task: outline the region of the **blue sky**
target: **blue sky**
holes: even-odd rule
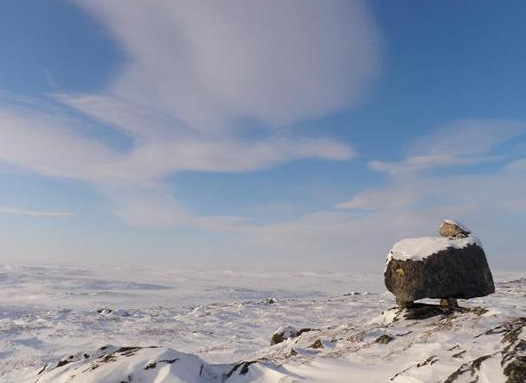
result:
[[[499,269],[525,269],[524,253],[526,242],[520,230],[526,225],[526,75],[525,2],[455,1],[362,2],[301,0],[281,1],[151,1],[55,0],[47,2],[5,0],[0,5],[0,262],[41,262],[123,263],[188,267],[378,270],[393,242],[404,237],[434,234],[442,218],[453,217],[465,223],[483,240],[491,265]]]

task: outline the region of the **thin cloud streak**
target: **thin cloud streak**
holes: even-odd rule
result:
[[[0,206],[0,214],[16,215],[33,217],[54,218],[70,218],[76,216],[76,214],[71,212],[49,211],[39,211],[22,209],[4,206]]]
[[[455,176],[434,176],[425,172],[438,168],[453,168],[468,165],[472,166],[490,162],[511,161],[506,155],[496,154],[495,150],[501,145],[513,138],[520,136],[526,132],[526,124],[517,121],[496,119],[475,119],[454,121],[437,128],[429,134],[414,141],[411,146],[410,155],[402,160],[389,162],[381,161],[371,161],[368,166],[375,171],[388,173],[390,177],[388,184],[384,187],[360,191],[349,200],[339,204],[335,207],[343,209],[382,210],[395,208],[399,210],[421,203],[427,200],[439,200],[445,191],[444,185],[452,184],[450,180],[455,180]],[[471,178],[468,173],[462,177]]]

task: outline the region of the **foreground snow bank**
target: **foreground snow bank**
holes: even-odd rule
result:
[[[367,324],[344,325],[305,332],[292,340],[259,350],[252,359],[233,364],[208,364],[197,356],[165,348],[147,347],[117,347],[109,346],[66,357],[40,371],[37,383],[101,383],[112,382],[131,383],[135,382],[148,383],[255,383],[316,382],[320,383],[369,382],[419,383],[434,382],[460,383],[465,382],[508,383],[523,383],[526,379],[526,317],[509,316],[496,310],[491,311],[481,307],[459,308],[420,304],[408,309],[391,308]]]
[[[273,381],[287,375],[278,371],[278,367],[269,362],[244,361],[236,364],[212,365],[205,362],[196,355],[179,352],[170,348],[148,347],[125,347],[105,346],[96,350],[83,352],[75,355],[70,355],[54,364],[44,367],[38,374],[37,383],[106,383],[110,382],[131,383],[135,382],[148,383],[209,383],[230,381],[234,382],[247,381]]]
[[[417,315],[420,319],[408,319],[405,312],[388,309],[394,305],[394,297],[375,285],[381,279],[379,275],[315,274],[233,273],[203,274],[136,271],[133,280],[147,286],[162,284],[172,289],[138,290],[128,271],[120,275],[119,290],[115,290],[114,271],[104,274],[98,271],[30,268],[0,269],[0,383],[66,382],[71,383],[127,383],[130,373],[134,383],[215,382],[234,383],[301,383],[305,382],[328,383],[366,382],[377,383],[433,383],[449,381],[453,383],[468,382],[478,379],[478,383],[520,382],[519,367],[520,346],[526,335],[520,320],[526,313],[526,275],[519,273],[496,274],[496,294],[458,303],[470,310],[447,315],[439,310],[422,309]],[[274,331],[284,324],[312,330],[274,346],[269,346],[269,340]],[[109,343],[134,348],[100,347]],[[91,370],[98,358],[106,362]],[[325,296],[314,293],[313,287],[326,292]],[[280,283],[287,291],[276,288],[276,280]],[[277,296],[271,303],[262,297]],[[191,293],[191,300],[177,298]],[[81,288],[77,286],[79,278],[84,281]],[[154,362],[156,367],[144,370]],[[350,294],[353,289],[362,294]]]
[[[38,383],[54,383],[79,382],[88,383],[119,382],[123,383],[140,382],[156,383],[169,382],[210,382],[216,375],[200,358],[194,355],[179,352],[174,350],[154,347],[125,347],[105,346],[96,350],[83,352],[75,355],[70,355],[62,359],[52,366],[47,366],[39,372]]]

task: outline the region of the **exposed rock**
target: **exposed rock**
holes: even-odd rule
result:
[[[507,383],[521,383],[526,382],[526,356],[519,356],[513,360],[505,367],[503,371],[504,375],[508,377]]]
[[[504,367],[503,374],[508,377],[506,383],[519,383],[526,382],[526,341],[523,334],[526,326],[526,319],[524,316],[506,324],[502,327],[505,331],[501,343],[506,344],[502,352],[502,359],[501,363]],[[498,327],[497,332],[500,330]]]
[[[397,378],[397,377],[411,370],[416,368],[417,369],[426,366],[431,366],[439,361],[437,357],[433,355],[426,359],[426,360],[419,362],[415,365],[409,367],[397,373],[388,380],[393,381]]]
[[[414,305],[414,301],[410,301],[400,300],[397,296],[396,301],[397,305],[402,308],[408,308],[413,306]]]
[[[317,339],[314,343],[309,346],[309,348],[318,349],[323,349],[324,347],[320,339]]]
[[[486,360],[492,357],[492,355],[484,355],[473,360],[463,364],[456,370],[450,375],[448,377],[443,383],[452,383],[458,379],[462,375],[468,372],[472,378],[476,372],[480,370],[482,363]],[[477,376],[477,379],[471,382],[475,382],[479,380]]]
[[[451,219],[447,219],[441,224],[439,232],[442,237],[459,238],[463,238],[468,236],[472,233],[467,227]]]
[[[482,365],[488,360],[496,358],[500,359],[500,364],[503,374],[506,378],[506,383],[522,383],[526,382],[526,341],[523,329],[526,327],[526,318],[522,317],[509,321],[474,337],[479,338],[485,335],[503,334],[500,342],[503,348],[490,354],[482,355],[461,365],[461,366],[448,376],[444,383],[468,382],[479,382],[481,377],[479,373],[482,369]],[[456,358],[462,357],[465,352],[465,350],[452,356]]]
[[[292,338],[299,336],[299,331],[294,328],[295,327],[289,326],[282,326],[277,330],[273,334],[271,338],[270,345],[273,345],[281,343],[286,340]]]
[[[239,375],[246,375],[249,371],[249,366],[253,364],[258,362],[254,360],[255,361],[249,361],[241,362],[235,365],[234,366],[225,376],[225,378],[230,378],[235,372],[239,370]]]
[[[471,311],[478,316],[480,316],[486,314],[488,311],[488,309],[479,306],[471,308]]]
[[[386,334],[383,334],[375,340],[375,343],[383,344],[387,344],[391,342],[394,338]]]
[[[410,307],[415,300],[424,298],[443,299],[442,304],[449,306],[456,306],[456,299],[467,299],[489,295],[495,291],[492,275],[487,262],[485,254],[478,240],[473,237],[449,239],[445,238],[425,237],[423,238],[407,239],[395,244],[388,257],[384,275],[386,288],[395,295],[397,303],[400,307]]]
[[[286,340],[292,338],[294,338],[300,335],[300,332],[293,327],[291,326],[283,326],[274,332],[274,333],[271,338],[270,345],[273,345],[281,343]]]
[[[443,306],[447,306],[458,307],[458,303],[457,299],[453,298],[442,298],[440,301],[440,305]]]
[[[466,308],[451,306],[446,306],[418,303],[416,303],[409,307],[399,311],[395,316],[396,320],[400,319],[413,320],[421,320],[431,318],[437,316],[441,316],[446,317],[458,313],[469,312],[471,309]]]
[[[108,308],[100,308],[96,310],[97,312],[98,313],[104,315],[108,315],[112,313],[113,311],[112,309]]]
[[[314,330],[310,328],[303,328],[298,330],[291,326],[283,326],[276,330],[273,335],[272,334],[270,345],[273,345],[281,343],[285,340],[295,338],[306,332]]]

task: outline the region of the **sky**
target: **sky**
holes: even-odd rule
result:
[[[442,220],[450,217],[467,225],[482,240],[492,269],[526,271],[526,45],[525,2],[403,0],[399,2],[344,0],[150,0],[1,0],[0,5],[0,263],[57,263],[131,265],[150,267],[272,270],[381,271],[388,251],[396,241],[408,237],[435,235]]]

